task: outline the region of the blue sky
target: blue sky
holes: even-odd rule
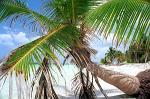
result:
[[[31,32],[29,33],[28,29],[25,29],[18,25],[14,25],[16,26],[10,28],[10,24],[8,23],[11,21],[6,21],[8,22],[4,22],[0,23],[0,58],[1,60],[4,56],[8,55],[9,52],[17,47],[30,41],[33,39],[37,38],[35,37],[34,37],[28,34],[31,34]],[[28,7],[29,7],[34,10],[36,11],[40,11],[40,4],[41,6],[40,0],[36,0],[36,3],[35,0],[26,0],[28,1],[28,5],[27,3]]]
[[[36,33],[33,33],[27,29],[25,29],[18,25],[13,26],[15,27],[10,27],[9,22],[10,21],[7,21],[5,22],[0,23],[0,59],[1,59],[5,56],[9,54],[10,51],[16,48],[17,48],[17,47],[29,42],[34,39],[38,38],[38,36],[36,35],[32,35]],[[110,37],[106,40],[102,37],[100,35],[99,39],[96,39],[92,40],[91,45],[92,47],[98,51],[97,55],[93,58],[94,61],[98,61],[103,57],[104,57],[105,54],[110,46],[112,46],[112,35],[110,35]],[[40,11],[40,4],[41,6],[40,0],[36,0],[36,2],[32,0],[28,0],[28,6],[32,9],[36,11]],[[120,46],[118,49],[124,51],[123,46]]]

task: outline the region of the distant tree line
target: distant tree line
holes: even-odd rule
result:
[[[146,36],[142,36],[143,40],[139,43],[133,43],[125,53],[122,52],[112,47],[110,47],[107,53],[106,53],[104,58],[102,59],[101,59],[100,63],[103,64],[119,64],[124,62],[129,63],[144,63],[150,61],[150,46],[146,46],[146,43],[150,43],[149,42],[150,39]]]

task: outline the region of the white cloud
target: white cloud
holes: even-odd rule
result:
[[[10,28],[6,26],[3,26],[3,29],[8,30],[10,30]]]
[[[13,39],[11,35],[7,34],[0,34],[0,44],[10,46],[10,47],[14,46]]]
[[[41,37],[39,36],[35,36],[31,38],[30,37],[30,41],[33,41]]]
[[[36,39],[40,37],[41,36],[35,36],[27,37],[27,34],[23,32],[15,32],[18,30],[14,29],[10,28],[11,27],[3,26],[3,28],[5,31],[5,33],[1,34],[0,35],[0,45],[3,45],[10,48],[14,48],[13,49],[17,47],[27,43]]]
[[[101,58],[102,59],[105,55],[105,54],[109,48],[111,45],[112,47],[112,39],[109,37],[107,40],[105,39],[101,36],[98,37],[100,38],[97,38],[93,39],[90,43],[91,47],[95,49],[97,52],[97,54],[93,57],[92,58],[93,61],[95,62],[99,62]]]
[[[14,33],[11,32],[10,34],[6,33],[4,34],[0,34],[0,45],[6,46],[7,47],[13,49],[17,47],[27,43],[36,39],[40,37],[39,36],[33,37],[32,37],[29,39],[24,32],[15,33],[13,32]]]
[[[17,33],[19,34],[12,34],[12,36],[15,42],[19,44],[24,44],[29,42],[29,38],[27,38],[25,33],[21,32]]]

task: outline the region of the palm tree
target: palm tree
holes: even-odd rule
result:
[[[148,37],[143,35],[142,38],[144,39],[139,43],[141,44],[135,44],[137,43],[132,44],[126,52],[126,56],[128,57],[127,60],[128,58],[127,62],[132,63],[145,63],[149,61],[150,61],[150,46],[146,46],[147,39],[148,40],[150,39]]]
[[[113,63],[114,59],[115,59],[116,51],[113,47],[110,47],[109,50],[105,55],[106,55],[106,59],[111,63]]]
[[[141,35],[145,34],[149,36],[150,12],[150,4],[149,0],[100,0],[45,0],[41,1],[42,3],[42,12],[37,12],[32,10],[27,7],[26,3],[22,0],[0,0],[0,21],[6,20],[11,18],[11,26],[16,22],[20,22],[24,27],[29,27],[29,29],[36,31],[41,33],[41,37],[12,51],[8,57],[4,58],[1,63],[0,70],[0,75],[1,79],[9,76],[8,73],[15,73],[17,77],[22,75],[27,83],[31,78],[30,74],[36,74],[34,73],[41,75],[41,79],[48,83],[45,86],[41,80],[39,80],[39,87],[42,90],[37,91],[36,95],[39,99],[42,97],[38,97],[45,92],[47,93],[43,95],[44,99],[47,99],[47,97],[54,97],[57,99],[56,95],[51,94],[51,92],[54,93],[51,80],[53,78],[51,70],[46,68],[48,67],[44,64],[41,63],[50,63],[54,64],[60,71],[59,59],[56,53],[58,53],[63,56],[67,53],[73,60],[76,66],[81,69],[86,68],[94,77],[98,77],[111,84],[117,87],[121,90],[127,94],[131,95],[136,94],[140,91],[140,80],[136,77],[123,74],[104,69],[91,61],[91,54],[94,54],[96,52],[87,44],[92,36],[93,38],[95,34],[98,35],[102,34],[106,39],[110,33],[114,31],[114,40],[117,41],[117,45],[119,45],[124,41],[126,45],[129,41],[133,42],[142,40]],[[53,65],[49,64],[50,69]],[[49,71],[44,74],[43,71]],[[52,90],[49,94],[48,90]],[[46,60],[48,62],[43,62]],[[52,76],[48,76],[48,74]]]
[[[105,55],[104,59],[101,60],[101,63],[106,64],[113,64],[116,59],[117,63],[120,63],[125,61],[125,55],[120,51],[119,51],[112,47],[110,47],[108,51]]]
[[[126,60],[125,54],[120,51],[117,51],[116,56],[117,62],[120,63],[127,61]]]
[[[105,65],[109,64],[107,60],[105,59],[107,58],[103,58],[100,60],[100,64],[107,64]]]

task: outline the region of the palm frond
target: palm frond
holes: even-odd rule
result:
[[[72,89],[74,91],[75,95],[79,97],[79,99],[96,99],[96,95],[94,90],[93,81],[93,76],[92,79],[92,83],[89,78],[89,74],[88,73],[90,72],[87,71],[87,75],[82,72],[84,71],[80,70],[75,76],[73,80],[72,85],[73,86]]]
[[[77,19],[81,17],[83,15],[88,11],[94,7],[99,5],[103,3],[104,2],[101,2],[105,0],[81,0],[83,1],[79,0],[42,0],[44,1],[43,6],[43,10],[44,14],[54,19],[60,21],[58,22],[67,23],[72,23],[76,24],[78,21]]]
[[[148,2],[150,3],[150,1],[148,0],[142,0]]]
[[[100,90],[103,95],[104,95],[105,99],[109,99],[108,98],[107,94],[106,94],[101,86],[97,77],[95,75],[94,77],[95,81]]]
[[[1,0],[0,3],[0,22],[5,20],[11,18],[11,24],[12,24],[16,21],[18,20],[23,26],[28,26],[26,27],[30,26],[29,28],[34,31],[42,29],[43,31],[48,30],[49,30],[54,27],[57,26],[57,22],[55,22],[55,21],[48,18],[48,17],[41,14],[37,12],[33,11],[27,7],[26,2],[24,2],[21,0]]]
[[[97,31],[98,31],[98,34],[103,34],[106,38],[111,34],[109,33],[114,33],[114,39],[115,37],[120,45],[122,41],[124,41],[126,45],[128,42],[133,43],[133,42],[142,40],[142,34],[149,36],[150,36],[150,3],[139,0],[112,0],[108,2],[99,7],[96,8],[89,13],[87,13],[86,21]]]
[[[15,71],[18,75],[18,73],[24,74],[24,77],[27,79],[30,75],[30,71],[35,70],[39,63],[40,65],[42,61],[42,57],[46,56],[48,54],[49,58],[50,56],[54,62],[58,62],[58,59],[55,52],[56,50],[59,54],[60,52],[63,56],[63,52],[62,54],[61,51],[64,51],[69,48],[73,41],[78,38],[78,30],[75,28],[71,26],[61,26],[49,32],[47,35],[43,36],[40,38],[27,44],[20,47],[15,50],[6,58],[5,57],[5,61],[1,64],[0,69],[1,74],[0,77],[6,76],[5,75],[9,72]],[[36,63],[38,64],[35,64]]]
[[[69,53],[65,58],[63,62],[63,64],[64,66],[66,62],[69,57]]]
[[[49,62],[50,61],[46,58],[44,58],[42,64],[42,65],[37,72],[38,75],[35,76],[37,76],[35,80],[34,79],[34,84],[32,87],[36,87],[34,86],[38,81],[38,86],[36,90],[35,97],[34,99],[59,99],[57,95],[54,90],[52,83],[53,83],[52,80],[50,71],[51,72],[48,66]],[[31,94],[33,94],[32,92]]]

